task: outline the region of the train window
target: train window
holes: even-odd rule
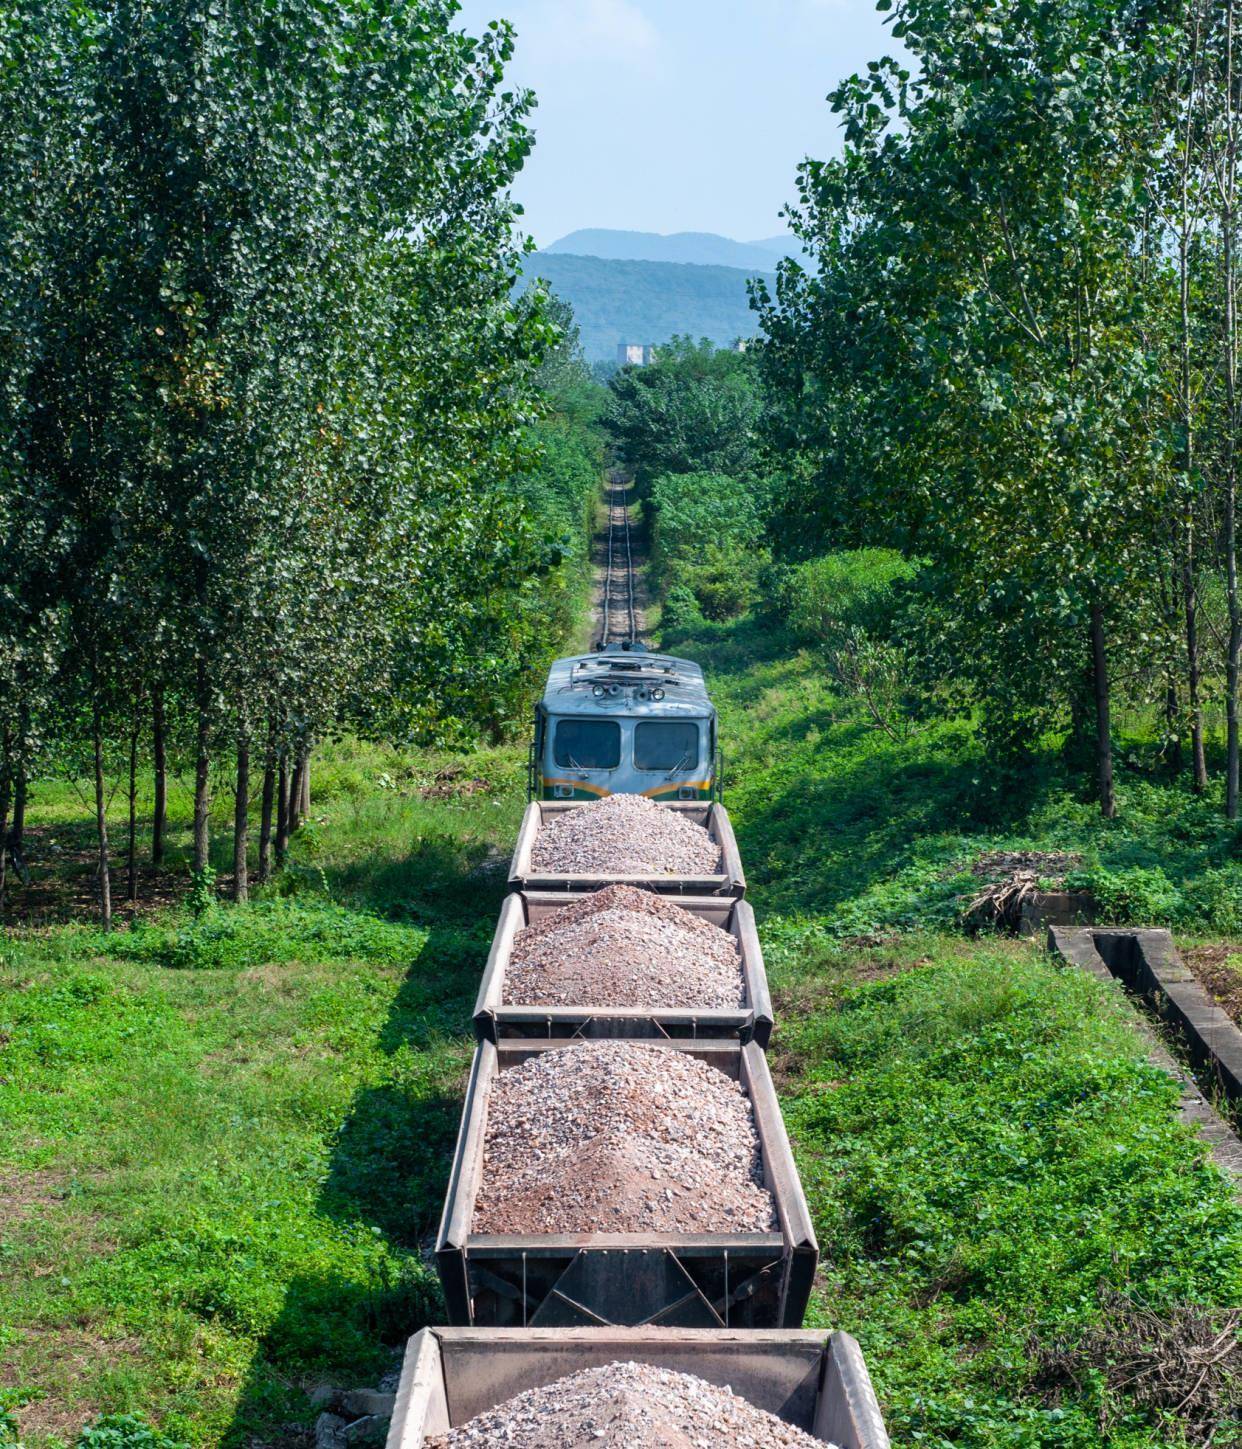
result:
[[[559,766],[574,769],[615,769],[620,763],[621,736],[620,727],[616,721],[589,719],[561,719],[557,723],[554,739],[554,761]]]
[[[641,770],[674,772],[695,767],[699,762],[699,728],[695,722],[665,720],[640,722],[635,728],[634,754],[635,767]]]

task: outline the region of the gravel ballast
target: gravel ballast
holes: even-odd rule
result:
[[[600,1040],[544,1051],[495,1077],[487,1109],[481,1184],[474,1207],[472,1232],[511,1235],[652,1232],[704,1234],[777,1231],[773,1196],[763,1184],[761,1149],[752,1108],[741,1084],[686,1052],[633,1042]]]
[[[535,837],[531,853],[531,868],[537,872],[572,874],[702,876],[721,872],[721,850],[706,830],[681,814],[639,795],[616,794],[549,816]]]
[[[747,1449],[831,1449],[823,1442],[730,1392],[695,1376],[625,1361],[583,1370],[546,1385],[527,1391],[443,1435],[427,1440],[427,1449],[464,1449],[468,1446],[504,1444],[513,1449],[577,1449],[585,1444],[610,1449],[717,1449],[721,1446],[743,1446]]]
[[[739,947],[731,934],[662,897],[627,885],[613,885],[559,910],[516,933],[504,976],[504,1004],[601,1007],[734,1008],[746,1005]]]

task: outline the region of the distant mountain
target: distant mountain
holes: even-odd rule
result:
[[[546,251],[534,254],[524,265],[525,275],[544,277],[551,289],[572,307],[588,361],[615,360],[618,343],[658,344],[677,334],[708,338],[722,346],[757,331],[756,317],[748,305],[747,279],[756,273],[733,267],[597,257]]]
[[[802,257],[801,243],[789,233],[774,237],[747,243],[749,249],[762,251],[768,258],[768,265],[772,265],[772,259],[778,260],[787,256]]]
[[[773,238],[753,243],[743,243],[712,233],[684,232],[667,235],[647,232],[603,229],[581,229],[543,248],[543,254],[570,254],[612,260],[630,260],[720,266],[756,271],[770,271],[781,256],[797,251],[797,244],[792,237]]]

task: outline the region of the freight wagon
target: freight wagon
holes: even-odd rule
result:
[[[772,1007],[752,909],[744,900],[679,895],[677,906],[731,934],[738,945],[746,997],[742,1006],[725,1008],[571,1005],[552,1006],[504,1002],[506,974],[518,931],[587,896],[576,892],[514,892],[505,898],[473,1014],[477,1039],[495,1042],[515,1038],[553,1038],[596,1037],[733,1039],[767,1048],[773,1024]]]
[[[687,1042],[659,1043],[656,1050],[688,1051],[741,1083],[750,1100],[761,1145],[764,1184],[773,1195],[779,1225],[776,1232],[683,1234],[621,1233],[495,1235],[475,1233],[471,1224],[483,1174],[487,1104],[496,1075],[543,1051],[570,1045],[565,1042],[482,1042],[477,1046],[435,1254],[452,1326],[541,1327],[657,1324],[676,1327],[800,1327],[818,1260],[817,1244],[764,1054],[755,1044]]]
[[[414,1449],[527,1390],[537,1388],[578,1371],[617,1362],[637,1362],[695,1376],[732,1391],[756,1406],[841,1449],[889,1449],[889,1441],[861,1351],[850,1334],[798,1330],[754,1331],[595,1328],[566,1330],[427,1328],[409,1341],[386,1449]]]
[[[626,884],[664,894],[737,897],[745,896],[746,883],[732,826],[726,808],[720,803],[668,803],[660,808],[679,812],[692,822],[703,827],[722,852],[719,871],[695,876],[688,875],[573,873],[537,869],[532,862],[532,851],[541,828],[558,813],[583,807],[568,802],[532,801],[526,808],[510,868],[509,889],[531,892],[591,891],[613,884]]]

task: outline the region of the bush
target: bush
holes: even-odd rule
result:
[[[889,641],[903,603],[898,587],[916,577],[918,568],[891,549],[869,548],[831,553],[800,565],[786,576],[784,601],[790,628],[803,642],[832,650],[840,648],[850,636],[858,632],[877,640]]]
[[[658,586],[667,598],[676,588],[691,592],[703,617],[718,621],[737,617],[751,607],[758,597],[757,577],[765,562],[764,538],[764,489],[719,473],[665,474],[655,481],[652,496],[652,526],[653,566]]]
[[[670,559],[695,559],[710,545],[754,545],[762,541],[764,512],[761,491],[738,479],[719,473],[664,474],[656,480],[652,491],[653,537],[657,565]]]
[[[704,619],[694,592],[685,584],[677,584],[670,588],[664,602],[661,620],[662,627],[667,630],[681,630],[693,627]]]
[[[754,554],[735,546],[724,547],[714,546],[704,549],[698,561],[677,563],[671,571],[672,587],[688,590],[703,618],[715,621],[723,621],[743,615],[756,601],[758,596],[757,575],[759,561]]]
[[[917,567],[890,549],[864,549],[834,553],[810,561],[789,572],[784,581],[786,618],[794,635],[824,654],[835,680],[849,695],[863,700],[874,724],[896,739],[905,735],[922,710],[924,699],[914,682],[917,671],[915,659],[899,640],[897,623],[907,606],[900,587],[917,576]]]
[[[184,1443],[160,1433],[139,1416],[126,1414],[104,1416],[83,1428],[75,1441],[75,1449],[189,1449]]]

